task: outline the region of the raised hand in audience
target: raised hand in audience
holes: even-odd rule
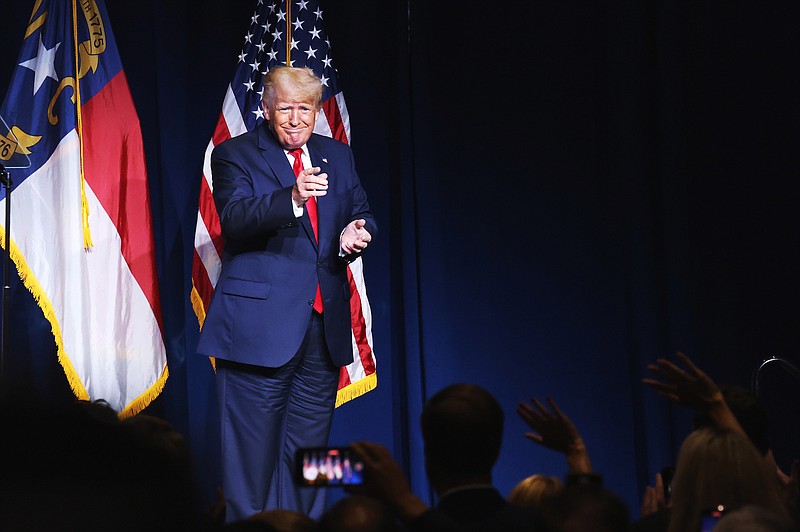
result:
[[[643,383],[674,403],[691,408],[698,412],[706,413],[717,427],[728,428],[744,434],[743,429],[728,406],[718,385],[707,375],[693,363],[689,357],[679,351],[676,356],[684,363],[686,370],[664,358],[657,359],[656,363],[648,365],[647,369],[656,374],[661,379],[649,378],[642,379]]]
[[[530,403],[520,403],[517,409],[518,414],[534,432],[526,432],[525,437],[543,447],[565,454],[571,474],[576,474],[592,473],[592,469],[588,453],[582,437],[573,423],[559,408],[553,399],[548,398],[549,409],[536,398],[532,398]]]
[[[643,517],[653,514],[669,506],[666,497],[666,492],[661,473],[657,473],[655,479],[655,486],[646,486],[640,510],[640,516]]]
[[[785,482],[779,484],[782,498],[785,505],[790,514],[800,526],[800,459],[795,459],[792,463],[790,473]]]
[[[400,518],[407,522],[414,520],[429,509],[428,505],[414,495],[399,464],[395,461],[388,450],[383,446],[376,443],[363,441],[355,443],[351,446],[354,451],[364,463],[364,485],[356,488],[348,488],[349,492],[365,494],[378,498],[395,511]]]

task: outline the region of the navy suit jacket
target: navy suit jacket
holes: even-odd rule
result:
[[[213,150],[211,161],[213,193],[225,242],[221,274],[207,313],[197,350],[199,354],[252,365],[278,367],[289,361],[298,350],[306,332],[318,283],[323,297],[325,335],[333,363],[337,366],[349,364],[353,360],[350,317],[350,290],[346,267],[357,255],[340,257],[339,237],[343,229],[353,220],[364,219],[374,242],[377,229],[356,170],[352,152],[346,144],[323,136],[312,135],[307,145],[312,164],[328,175],[328,195],[317,198],[319,243],[315,238],[307,212],[300,219],[294,216],[291,194],[296,179],[286,155],[265,122],[263,126],[222,143]]]
[[[546,529],[531,509],[520,508],[510,505],[497,490],[489,486],[482,486],[457,490],[442,497],[436,508],[428,510],[415,519],[408,527],[413,532],[493,532],[497,531],[512,532],[533,532]]]

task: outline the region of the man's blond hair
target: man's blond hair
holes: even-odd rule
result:
[[[288,87],[304,96],[307,96],[308,101],[314,102],[315,108],[319,109],[321,104],[323,88],[321,80],[317,77],[311,69],[307,67],[299,67],[277,66],[269,71],[264,77],[262,100],[266,106],[270,106],[274,101],[276,93],[278,87]]]

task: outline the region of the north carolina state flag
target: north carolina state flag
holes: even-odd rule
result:
[[[35,3],[15,71],[0,113],[11,131],[0,131],[0,154],[6,144],[6,157],[28,155],[31,167],[13,171],[11,242],[10,253],[24,285],[31,291],[51,327],[60,362],[71,387],[78,399],[105,400],[124,417],[140,411],[161,392],[168,374],[162,330],[147,179],[140,126],[102,0],[44,0]],[[7,199],[3,190],[0,208],[5,211]]]

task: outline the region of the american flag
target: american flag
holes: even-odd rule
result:
[[[260,105],[263,76],[272,68],[279,65],[310,67],[323,82],[322,112],[316,123],[315,132],[349,144],[350,136],[349,118],[343,95],[339,89],[329,41],[323,28],[324,15],[317,0],[279,1],[258,1],[245,36],[236,71],[227,89],[216,128],[206,149],[198,208],[192,276],[192,304],[201,328],[220,272],[223,245],[218,214],[213,201],[210,162],[211,153],[217,144],[260,126],[265,118]],[[347,267],[351,290],[351,316],[353,363],[341,369],[336,404],[338,406],[375,388],[377,381],[371,326],[372,318],[364,282],[362,258]]]

